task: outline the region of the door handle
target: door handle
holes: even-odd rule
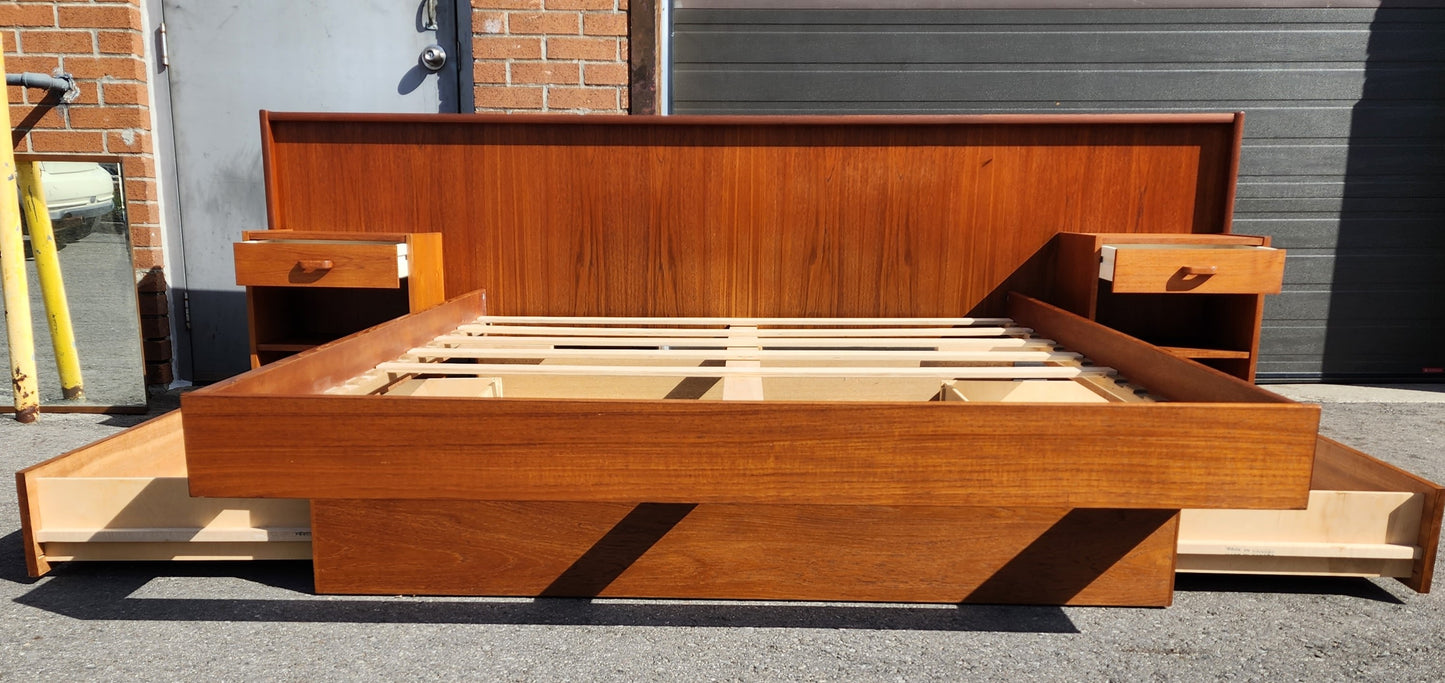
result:
[[[420,55],[419,60],[422,66],[433,72],[440,70],[445,64],[447,59],[447,55],[443,47],[437,44],[432,44],[424,48]]]

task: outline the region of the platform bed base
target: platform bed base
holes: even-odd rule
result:
[[[312,522],[319,534],[315,570],[317,592],[538,596],[660,597],[941,602],[1029,602],[1079,605],[1168,604],[1173,582],[1169,573],[1177,530],[1177,572],[1392,577],[1426,591],[1443,500],[1437,488],[1355,450],[1322,438],[1317,449],[1316,488],[1305,511],[1185,510],[1179,518],[1155,511],[923,506],[725,505],[349,500],[222,499],[188,497],[179,411],[30,469],[17,476],[26,512],[26,551],[32,575],[44,574],[57,561],[312,559]]]
[[[1434,485],[1327,439],[1318,439],[1306,510],[1168,509],[989,503],[1013,495],[1005,486],[978,490],[979,504],[932,504],[919,494],[841,487],[800,502],[635,502],[602,500],[487,500],[312,496],[310,501],[251,497],[191,498],[185,492],[194,487],[179,411],[18,474],[29,571],[39,576],[57,561],[139,559],[313,559],[317,591],[327,593],[1025,603],[1079,605],[1169,605],[1175,571],[1396,577],[1418,590],[1428,590],[1444,497]],[[1127,365],[1148,347],[1088,323],[1077,330],[1051,319],[1051,308],[1025,302],[1020,310],[1070,339],[1068,352],[1040,333],[1001,321],[948,321],[969,327],[1002,325],[984,342],[969,330],[909,336],[862,321],[841,353],[823,345],[768,358],[768,348],[801,338],[770,336],[732,320],[725,331],[686,335],[638,326],[626,349],[583,350],[586,363],[620,370],[598,374],[577,370],[577,353],[603,334],[586,328],[614,324],[571,319],[567,344],[542,344],[507,329],[505,345],[440,337],[430,343],[408,338],[415,328],[395,323],[284,362],[293,367],[258,371],[250,382],[294,381],[328,358],[349,358],[366,345],[391,344],[381,363],[336,376],[312,390],[338,401],[369,401],[367,409],[454,405],[446,401],[593,400],[621,395],[657,407],[680,404],[863,402],[871,405],[964,402],[969,415],[988,415],[988,404],[1023,401],[1015,418],[1094,405],[1153,404],[1157,397],[1091,361],[1091,349],[1120,355],[1131,378],[1149,370]],[[697,364],[686,377],[628,375],[628,367],[676,367],[679,357]],[[1055,379],[976,379],[980,371],[1036,374],[1038,370],[1065,371]],[[860,367],[893,370],[875,377],[831,377],[816,370]],[[488,344],[517,365],[500,369],[470,350]],[[1255,391],[1266,407],[1277,398],[1253,387],[1220,385],[1246,398]],[[240,459],[256,467],[285,467],[285,461],[259,455]],[[244,381],[215,390],[225,399],[248,396]],[[978,344],[1002,349],[992,360],[948,354],[981,352]],[[546,327],[546,322],[513,319],[506,325]],[[447,363],[471,374],[432,372]],[[967,351],[938,348],[958,341],[975,347]],[[657,333],[694,341],[657,343]],[[214,402],[201,401],[215,426]],[[443,332],[466,327],[443,321]],[[556,327],[526,333],[556,335]]]

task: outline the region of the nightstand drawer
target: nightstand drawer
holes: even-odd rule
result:
[[[1114,293],[1267,294],[1281,292],[1285,252],[1270,247],[1233,245],[1146,244],[1107,244],[1102,247],[1099,277],[1112,282]]]
[[[367,288],[398,288],[401,280],[408,275],[406,244],[389,242],[289,241],[246,241],[233,244],[237,285],[253,286]]]

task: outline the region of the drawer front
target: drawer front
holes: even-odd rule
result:
[[[297,242],[242,242],[233,244],[237,284],[248,286],[276,286],[360,288],[397,288],[405,271],[404,260],[398,245],[393,243]]]
[[[1266,247],[1216,247],[1169,245],[1104,245],[1099,277],[1113,282],[1113,292],[1120,293],[1268,294],[1281,292],[1285,251]]]

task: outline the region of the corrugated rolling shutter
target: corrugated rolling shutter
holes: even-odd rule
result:
[[[703,9],[698,6],[747,4],[678,0],[673,11],[671,104],[673,113],[991,113],[1244,110],[1247,118],[1234,231],[1274,236],[1275,244],[1290,250],[1284,294],[1272,297],[1266,309],[1259,369],[1262,379],[1444,379],[1445,355],[1445,2],[1354,2],[1354,8],[1249,7],[1078,9],[1054,7],[1068,2],[1035,2],[1041,9],[899,9],[901,1],[883,9]],[[829,5],[803,0],[792,5]]]

